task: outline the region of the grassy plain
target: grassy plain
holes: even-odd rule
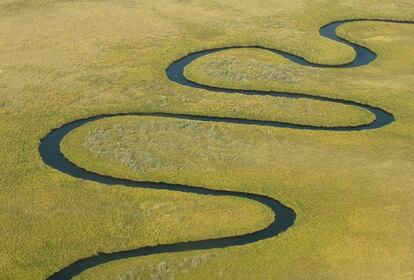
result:
[[[414,20],[414,4],[410,1],[216,1],[139,1],[131,0],[81,1],[11,0],[0,2],[0,196],[0,276],[5,279],[42,279],[69,263],[100,251],[113,251],[153,244],[236,234],[260,228],[272,218],[266,209],[242,199],[219,199],[161,191],[133,190],[120,186],[111,188],[65,176],[45,166],[38,155],[39,140],[53,128],[71,120],[102,113],[156,111],[271,119],[324,125],[351,124],[369,121],[372,116],[356,109],[320,103],[210,93],[173,84],[165,77],[165,68],[173,61],[194,50],[233,45],[261,45],[286,50],[320,63],[343,63],[353,58],[352,49],[319,37],[318,27],[333,20],[348,18],[389,18]],[[154,180],[260,193],[275,197],[296,210],[298,216],[294,227],[278,237],[246,246],[215,250],[159,255],[115,262],[92,269],[78,279],[258,279],[354,279],[413,279],[414,249],[412,210],[414,206],[414,136],[412,90],[414,86],[413,25],[364,22],[347,24],[338,31],[345,36],[368,46],[378,54],[378,59],[366,67],[342,70],[305,68],[256,50],[223,52],[194,63],[185,73],[190,77],[209,84],[246,88],[296,91],[348,99],[380,107],[395,114],[396,123],[379,130],[350,133],[301,131],[249,126],[212,124],[156,118],[121,117],[96,122],[81,128],[66,139],[63,147],[66,155],[86,168],[116,176]]]

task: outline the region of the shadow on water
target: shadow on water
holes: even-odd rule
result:
[[[241,94],[310,99],[359,107],[368,111],[375,115],[375,119],[371,123],[353,126],[340,126],[326,127],[271,121],[193,115],[158,112],[154,113],[123,113],[98,115],[70,122],[50,132],[40,143],[39,152],[44,163],[53,168],[68,175],[81,179],[93,181],[106,185],[122,185],[127,187],[166,190],[212,196],[224,196],[239,197],[256,201],[271,209],[275,218],[267,227],[254,232],[241,235],[169,244],[162,244],[134,249],[109,253],[102,253],[78,260],[68,265],[48,278],[57,280],[70,279],[86,270],[102,264],[117,260],[140,256],[171,252],[178,252],[217,248],[222,248],[247,244],[273,237],[286,230],[294,224],[296,215],[294,210],[284,205],[277,200],[267,196],[253,193],[223,190],[218,190],[188,185],[139,181],[108,176],[89,171],[78,166],[65,157],[60,150],[60,144],[64,137],[73,130],[86,124],[101,119],[122,116],[155,116],[169,118],[248,125],[255,125],[299,129],[334,131],[356,131],[379,128],[394,122],[393,115],[380,108],[352,101],[299,93],[271,91],[245,90],[218,87],[201,84],[186,78],[184,74],[185,67],[200,57],[226,50],[241,48],[261,49],[281,56],[298,64],[311,67],[338,68],[348,68],[357,67],[368,64],[376,58],[376,54],[367,48],[344,39],[336,34],[336,28],[348,22],[361,21],[376,21],[400,23],[414,23],[410,21],[383,20],[377,19],[350,19],[348,20],[336,21],[321,27],[320,32],[321,36],[347,45],[355,49],[355,58],[351,62],[340,65],[326,65],[313,63],[302,57],[279,50],[256,46],[233,46],[204,50],[192,53],[174,62],[167,68],[166,73],[169,80],[184,86],[203,89],[213,93],[236,93]]]

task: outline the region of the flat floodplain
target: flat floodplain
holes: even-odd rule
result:
[[[253,201],[241,198],[214,197],[161,190],[131,189],[121,185],[109,186],[72,177],[46,166],[39,153],[40,142],[51,130],[71,121],[97,115],[134,112],[182,114],[278,121],[316,126],[353,126],[372,122],[374,116],[361,108],[312,100],[214,93],[173,83],[166,76],[166,67],[193,51],[239,45],[255,45],[287,51],[319,64],[344,64],[354,59],[353,49],[319,36],[320,26],[337,20],[355,18],[414,20],[414,5],[408,1],[262,1],[156,1],[109,1],[9,1],[0,3],[0,139],[1,143],[0,210],[0,275],[6,279],[44,279],[75,261],[104,252],[109,253],[141,247],[246,234],[263,228],[275,218],[269,209]],[[414,86],[414,25],[383,22],[351,22],[339,27],[336,33],[374,51],[379,56],[368,65],[349,69],[312,68],[297,64],[260,49],[233,49],[204,56],[187,67],[184,74],[191,80],[217,87],[269,91],[298,92],[368,104],[392,113],[396,121],[378,129],[362,131],[318,131],[143,116],[120,116],[89,123],[73,131],[62,140],[61,149],[67,158],[87,170],[120,178],[196,186],[231,191],[255,193],[274,198],[295,210],[295,225],[275,237],[241,246],[146,256],[111,262],[87,270],[76,279],[412,279],[414,258],[413,222],[414,138],[412,90]]]

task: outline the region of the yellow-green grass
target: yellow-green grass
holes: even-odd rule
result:
[[[267,210],[253,203],[239,199],[218,199],[171,192],[128,189],[122,186],[110,187],[69,177],[45,166],[38,155],[39,140],[53,128],[71,120],[102,113],[145,111],[159,111],[221,116],[247,117],[326,125],[369,122],[372,116],[356,109],[320,103],[210,93],[173,84],[165,77],[165,68],[173,61],[189,52],[206,48],[236,45],[261,45],[286,50],[320,63],[343,63],[353,58],[352,49],[319,37],[318,30],[321,25],[342,18],[389,18],[414,20],[413,1],[165,1],[0,1],[0,210],[0,276],[5,279],[42,279],[75,260],[103,251],[114,251],[165,242],[171,242],[244,233],[261,227],[273,217]],[[298,216],[294,227],[278,237],[246,246],[195,252],[157,255],[120,261],[97,267],[81,275],[80,279],[146,279],[152,277],[183,279],[379,279],[413,279],[413,219],[414,135],[413,68],[414,27],[409,25],[365,22],[348,24],[340,28],[340,34],[367,45],[378,54],[378,59],[366,67],[342,70],[304,68],[255,50],[223,52],[196,62],[186,71],[187,75],[206,83],[233,87],[308,92],[312,94],[348,99],[380,107],[395,114],[396,122],[382,129],[353,133],[299,131],[249,126],[216,124],[134,117],[105,120],[85,126],[65,139],[65,155],[87,168],[116,176],[158,180],[224,189],[248,191],[269,195],[294,208]],[[118,143],[132,154],[157,150],[158,165],[143,166],[143,173],[106,155],[96,157],[95,151],[101,146],[86,145],[88,138],[101,128],[111,130],[117,125],[123,127],[139,142],[150,138],[148,145],[138,146],[124,138]],[[271,70],[291,69],[297,83],[273,75],[269,80],[243,69],[251,59]],[[212,60],[222,61],[230,57],[241,67],[226,79],[208,75]],[[168,144],[183,148],[188,156],[203,154],[186,166],[172,146],[163,152],[162,147]],[[137,125],[150,132],[149,138],[141,139],[135,130]],[[115,142],[107,141],[104,147],[115,148]],[[170,139],[159,139],[168,131]]]

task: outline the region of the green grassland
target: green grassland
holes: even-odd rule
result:
[[[39,142],[50,130],[72,120],[103,113],[160,111],[215,116],[240,117],[330,126],[371,122],[373,116],[359,109],[321,102],[211,93],[174,84],[165,77],[165,68],[173,61],[190,52],[207,48],[237,45],[260,45],[286,50],[319,63],[343,63],[353,59],[352,49],[318,36],[319,27],[333,20],[349,18],[382,18],[414,20],[413,1],[369,0],[259,1],[165,0],[157,1],[119,0],[91,1],[2,0],[0,4],[0,221],[0,274],[2,279],[43,279],[75,260],[95,254],[157,244],[217,237],[251,232],[266,225],[273,217],[268,209],[243,199],[209,197],[171,192],[110,187],[69,177],[44,165],[38,153]],[[91,269],[80,275],[79,279],[270,279],[414,279],[414,223],[412,212],[414,208],[414,104],[413,100],[414,76],[414,25],[359,22],[345,25],[338,30],[341,35],[368,46],[379,55],[369,66],[352,69],[317,69],[300,66],[258,50],[231,50],[204,57],[188,67],[186,74],[189,78],[211,85],[239,88],[294,91],[358,101],[382,108],[394,114],[396,122],[378,130],[356,132],[324,132],[188,121],[155,117],[118,117],[94,122],[75,131],[64,140],[62,149],[67,157],[87,169],[114,176],[254,192],[271,196],[296,210],[296,225],[277,237],[241,247],[149,256],[114,262]]]

